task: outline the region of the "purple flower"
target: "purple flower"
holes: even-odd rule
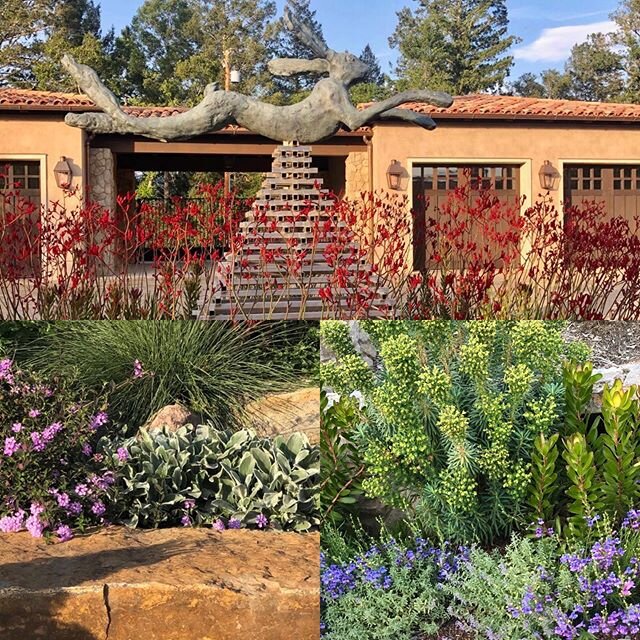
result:
[[[73,533],[71,528],[67,525],[60,525],[55,531],[56,534],[62,543],[70,540],[73,538]]]
[[[12,430],[14,433],[18,433],[22,430],[23,426],[21,423],[14,423],[12,426]]]
[[[133,377],[137,379],[141,378],[144,376],[144,372],[142,364],[137,358],[134,362],[133,372]]]
[[[93,453],[93,451],[92,446],[88,443],[84,443],[82,446],[82,453],[87,457],[91,457]]]
[[[46,524],[41,521],[38,514],[31,514],[26,520],[25,525],[27,530],[33,537],[38,538],[42,537]]]
[[[37,452],[41,452],[45,450],[47,444],[43,439],[41,434],[37,432],[32,432],[30,436],[32,442],[33,450]]]
[[[267,527],[269,523],[267,517],[262,514],[259,514],[256,518],[256,524],[259,529],[263,529]]]
[[[181,519],[181,523],[183,527],[190,527],[192,523],[191,519],[189,515],[184,515]]]
[[[123,447],[121,447],[117,449],[117,456],[120,462],[124,463],[128,460],[129,456],[127,449]]]
[[[40,416],[41,414],[40,410],[36,409],[31,409],[28,413],[29,417],[34,418],[36,418]]]
[[[42,437],[45,442],[48,443],[54,439],[58,432],[62,430],[63,426],[60,422],[56,422],[45,428],[42,433]]]
[[[79,496],[84,497],[88,495],[89,493],[89,489],[87,485],[85,484],[79,484],[75,486],[74,492]]]
[[[106,509],[104,504],[99,500],[98,500],[92,504],[91,510],[94,514],[98,516],[102,516],[105,513]]]
[[[191,510],[195,508],[196,504],[195,500],[191,499],[188,499],[183,502],[183,507],[188,510]]]
[[[61,493],[56,496],[56,498],[57,502],[60,507],[65,508],[69,507],[70,503],[70,499],[68,494],[66,493]]]
[[[65,509],[68,514],[76,516],[81,514],[83,509],[81,503],[77,502],[73,502],[69,504],[69,506]]]
[[[13,533],[21,531],[24,527],[26,514],[24,510],[19,510],[13,515],[0,518],[0,531],[6,533]]]
[[[108,415],[104,412],[100,412],[91,418],[89,426],[92,431],[96,431],[97,430],[108,422]]]
[[[212,529],[216,531],[221,532],[225,531],[226,528],[224,522],[220,519],[218,519],[212,523]]]
[[[6,437],[4,444],[4,455],[11,457],[15,453],[20,450],[21,446],[14,437]]]
[[[241,522],[239,519],[235,518],[231,518],[228,522],[228,529],[232,530],[236,530],[241,528]]]

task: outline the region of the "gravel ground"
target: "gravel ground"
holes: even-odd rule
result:
[[[640,362],[640,322],[571,322],[565,331],[565,336],[569,341],[583,340],[592,347],[594,364],[598,367],[609,367]]]

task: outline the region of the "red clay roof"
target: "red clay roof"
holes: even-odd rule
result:
[[[425,104],[406,104],[403,108],[433,115],[440,119],[473,119],[588,120],[606,120],[632,122],[640,122],[640,105],[561,100],[555,100],[477,94],[456,98],[452,107],[444,109]],[[91,111],[96,110],[94,103],[84,95],[76,94],[0,88],[0,110],[71,111]],[[127,106],[124,111],[139,117],[165,117],[186,111],[186,107],[143,107]]]
[[[86,95],[57,92],[50,92],[8,88],[10,89],[0,89],[0,109],[9,110],[36,110],[71,111],[92,111],[97,110],[94,104]],[[186,111],[185,107],[136,107],[132,106],[124,108],[128,113],[142,117],[155,116],[164,117]]]
[[[456,97],[453,106],[446,109],[423,104],[407,104],[402,107],[422,113],[433,115],[440,118],[515,119],[601,120],[640,121],[640,105],[564,100],[557,100],[481,94]]]

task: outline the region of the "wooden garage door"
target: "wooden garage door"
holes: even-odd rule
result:
[[[438,210],[447,200],[456,188],[466,186],[470,187],[469,195],[470,199],[477,197],[479,189],[490,189],[496,192],[500,200],[511,203],[516,202],[520,197],[520,166],[516,165],[450,165],[420,164],[413,167],[413,199],[414,221],[413,239],[414,253],[414,270],[422,271],[436,265],[430,264],[428,256],[430,251],[427,245],[426,237],[427,223],[430,218],[438,219]]]
[[[0,273],[25,276],[33,275],[40,267],[40,253],[38,225],[40,221],[40,211],[42,200],[41,169],[39,161],[5,161],[0,158],[0,227],[2,231],[3,243],[0,249]],[[33,213],[27,217],[19,216],[16,220],[16,212],[25,212],[19,203],[22,198],[33,203]]]
[[[621,216],[631,221],[640,214],[640,165],[566,165],[564,179],[565,191],[565,199],[572,203],[577,205],[584,201],[604,202],[607,213],[611,216]]]

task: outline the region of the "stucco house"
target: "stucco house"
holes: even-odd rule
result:
[[[440,109],[422,105],[408,105],[411,109],[430,113],[439,124],[434,133],[400,122],[381,122],[355,132],[341,132],[333,138],[314,146],[313,156],[328,189],[350,196],[365,190],[392,189],[406,193],[418,211],[426,195],[432,207],[470,175],[497,190],[507,200],[523,197],[530,203],[548,190],[559,206],[563,200],[603,200],[609,212],[630,217],[640,214],[640,105],[611,104],[484,95],[458,97],[451,108]],[[133,191],[135,171],[191,171],[268,172],[275,143],[237,127],[184,142],[163,143],[132,136],[89,135],[64,123],[65,113],[96,110],[86,96],[2,88],[0,92],[0,166],[8,167],[10,180],[20,181],[29,197],[43,205],[66,197],[54,170],[62,158],[70,171],[72,185],[106,207],[114,207],[117,194]],[[128,112],[141,117],[163,117],[182,111],[176,107],[127,107]],[[423,247],[415,247],[415,268],[425,259]],[[413,238],[423,237],[417,227]]]

